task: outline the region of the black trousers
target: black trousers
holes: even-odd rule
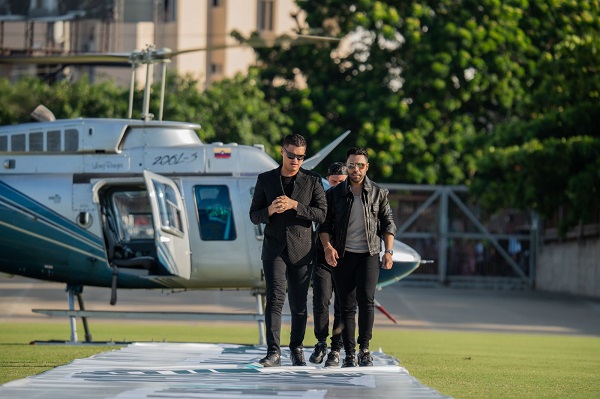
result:
[[[266,338],[268,351],[280,353],[281,316],[286,294],[286,284],[291,315],[291,329],[289,349],[302,348],[307,324],[307,298],[312,268],[311,264],[298,266],[290,265],[285,249],[284,253],[273,260],[263,260],[263,267],[266,284],[266,303],[265,316]]]
[[[333,329],[331,339],[331,349],[338,351],[343,348],[341,332],[343,328],[343,324],[341,320],[341,313],[339,297],[336,289],[332,272],[329,266],[323,265],[316,265],[313,270],[313,306],[314,328],[314,334],[318,341],[326,341],[329,334],[329,311],[332,295],[335,291],[334,304],[334,314]]]
[[[355,318],[358,304],[358,342],[360,349],[369,348],[369,343],[372,338],[372,333],[374,322],[374,300],[376,285],[379,277],[380,263],[378,254],[372,256],[368,253],[354,253],[346,251],[343,258],[338,259],[338,265],[333,268],[335,282],[340,299],[342,320],[344,327],[342,334],[346,353],[355,351],[357,342],[355,338],[356,322]]]

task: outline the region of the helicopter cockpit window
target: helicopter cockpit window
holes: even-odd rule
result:
[[[202,185],[194,187],[194,191],[201,239],[207,241],[228,241],[235,240],[237,236],[232,210],[232,206],[229,193],[229,188],[225,185]]]
[[[152,220],[152,213],[146,191],[120,191],[113,194],[113,201],[117,223],[117,228],[120,241],[127,242],[138,240],[154,239],[154,230]]]

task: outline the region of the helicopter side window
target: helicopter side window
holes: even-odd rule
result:
[[[207,241],[228,241],[235,240],[237,236],[232,210],[232,206],[229,193],[229,188],[225,185],[202,185],[194,187],[194,192],[201,239]]]
[[[176,195],[172,187],[155,181],[153,181],[155,191],[157,196],[157,200],[159,208],[160,219],[161,225],[161,229],[169,230],[170,233],[180,236],[184,235],[182,224],[182,209],[178,207]]]
[[[16,134],[11,136],[11,151],[25,151],[25,134]]]
[[[65,151],[77,151],[79,146],[79,131],[76,129],[66,129],[65,132]]]
[[[29,151],[43,151],[44,149],[44,136],[42,132],[33,132],[29,134]]]
[[[59,130],[52,130],[47,132],[47,151],[52,152],[59,152],[61,149],[61,131]]]

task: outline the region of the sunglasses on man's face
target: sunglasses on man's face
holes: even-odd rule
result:
[[[364,163],[362,163],[348,162],[346,165],[348,169],[352,169],[357,168],[361,170],[365,168],[366,164]]]
[[[285,152],[288,159],[292,160],[295,158],[300,161],[302,161],[305,159],[306,155],[304,154],[300,155],[292,153],[288,151],[284,148],[282,148]]]

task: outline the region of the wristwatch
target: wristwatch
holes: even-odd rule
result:
[[[386,248],[385,253],[388,253],[393,256],[393,250],[391,249],[387,249]]]

